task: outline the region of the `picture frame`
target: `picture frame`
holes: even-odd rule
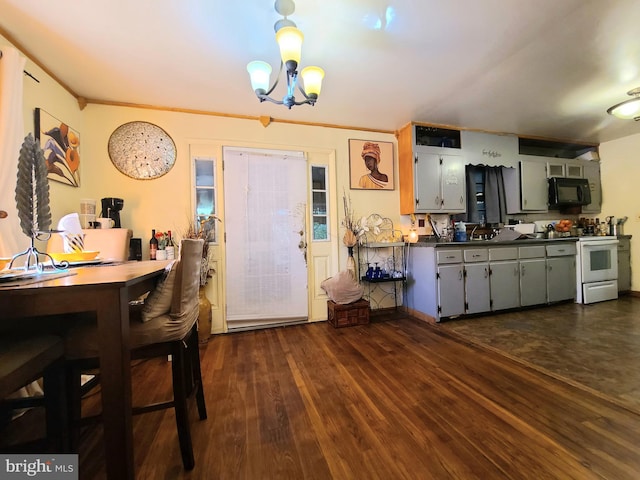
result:
[[[373,190],[395,190],[395,164],[393,143],[383,141],[371,140],[349,139],[349,157],[350,189]]]
[[[74,187],[80,187],[80,136],[79,132],[47,112],[40,108],[36,108],[34,116],[35,137],[43,150],[48,172],[47,178]]]

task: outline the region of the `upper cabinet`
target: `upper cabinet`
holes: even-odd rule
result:
[[[529,157],[522,154],[520,162],[520,178],[521,200],[521,207],[523,212],[548,212],[548,186],[546,162],[542,161],[535,157]]]
[[[518,163],[518,153],[519,145],[517,136],[509,134],[491,134],[482,132],[470,131],[461,131],[461,138],[462,152],[465,158],[466,164],[477,165],[498,166],[517,167]]]
[[[582,206],[582,213],[596,214],[601,212],[602,193],[601,192],[601,182],[600,163],[597,161],[591,161],[589,162],[585,162],[583,166],[583,178],[585,178],[589,181],[589,185],[591,193],[591,203],[587,205]]]
[[[519,142],[519,150],[523,162],[538,162],[544,164],[547,177],[585,178],[589,180],[592,200],[591,204],[582,207],[581,213],[593,214],[601,212],[601,197],[600,168],[599,161],[592,160],[598,158],[597,145],[593,144],[565,142],[520,137]],[[540,188],[539,170],[543,167],[530,165],[530,170],[536,170],[535,174],[530,171],[526,173],[521,172],[522,200],[522,209],[531,211],[531,199],[535,196],[532,191],[525,195],[525,187],[532,190]],[[525,208],[525,198],[530,202],[529,208]]]
[[[466,211],[464,161],[460,149],[460,131],[411,123],[402,128],[398,135],[399,167],[400,214],[423,213],[457,213]]]

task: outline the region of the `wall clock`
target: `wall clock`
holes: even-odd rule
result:
[[[165,175],[174,165],[176,158],[176,147],[171,137],[161,128],[151,123],[140,121],[134,121],[122,125],[115,129],[109,138],[108,147],[108,152],[113,165],[122,173],[132,178],[139,179],[153,179]]]

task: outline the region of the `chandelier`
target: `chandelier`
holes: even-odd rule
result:
[[[280,70],[274,84],[269,87],[272,68],[268,63],[261,61],[252,61],[246,66],[250,76],[251,84],[260,102],[269,101],[276,104],[282,104],[290,108],[295,105],[309,104],[313,106],[317,100],[320,93],[322,81],[324,77],[324,70],[316,66],[309,66],[303,69],[299,75],[302,79],[302,86],[298,81],[298,67],[301,57],[301,48],[304,37],[301,31],[297,28],[295,23],[287,18],[296,9],[293,0],[276,0],[274,6],[277,13],[284,16],[273,25],[276,33],[276,41],[279,46],[281,58]],[[282,69],[286,68],[287,92],[282,100],[275,100],[269,96],[277,86]],[[296,85],[304,97],[303,101],[297,101],[294,95]]]
[[[637,121],[640,120],[640,87],[627,91],[627,94],[633,97],[633,98],[620,103],[609,108],[606,113],[608,113],[622,119],[633,119]]]

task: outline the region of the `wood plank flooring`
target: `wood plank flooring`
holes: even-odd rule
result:
[[[640,411],[640,297],[624,296],[617,300],[588,305],[565,303],[554,306],[442,322],[439,327],[461,335],[467,339],[540,368],[549,373],[557,375],[613,397],[620,402]]]
[[[369,325],[337,329],[322,323],[216,336],[201,350],[209,420],[199,421],[192,407],[192,433],[197,467],[191,472],[183,472],[172,411],[164,411],[134,418],[135,461],[139,479],[608,479],[640,479],[640,416],[638,410],[594,389],[586,388],[472,341],[442,325],[430,325],[402,314],[381,317]],[[170,367],[166,362],[153,360],[134,367],[134,397],[161,397],[170,392]],[[93,427],[84,432],[81,453],[80,478],[104,478],[101,428]],[[97,395],[86,400],[88,410],[100,399]]]

